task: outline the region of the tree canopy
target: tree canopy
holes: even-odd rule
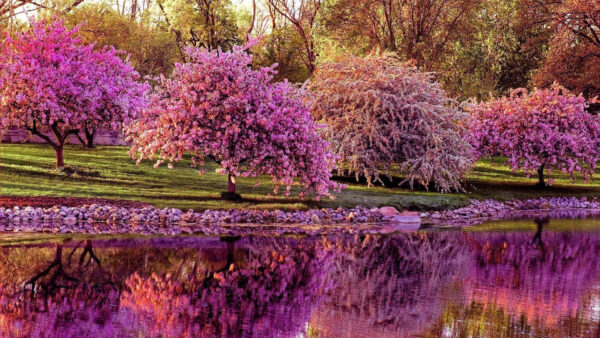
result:
[[[229,176],[229,193],[235,193],[235,176],[271,175],[276,185],[276,192],[279,186],[287,188],[284,194],[288,194],[296,178],[303,188],[301,193],[314,192],[317,196],[330,195],[330,190],[337,189],[337,184],[330,181],[331,171],[334,167],[334,157],[328,151],[328,145],[317,133],[318,127],[313,120],[307,107],[303,102],[303,91],[286,82],[272,83],[273,68],[250,69],[252,58],[242,47],[237,46],[231,51],[212,50],[190,47],[186,50],[188,63],[177,64],[170,79],[162,78],[150,100],[149,109],[144,111],[142,117],[127,129],[133,144],[131,152],[133,158],[139,154],[139,159],[158,157],[158,163],[179,161],[187,150],[192,153],[194,163],[203,168],[205,157],[213,160],[220,165],[220,171]]]
[[[510,95],[471,106],[472,120],[470,124],[474,146],[481,156],[490,156],[499,155],[507,157],[507,162],[513,170],[523,169],[528,175],[538,172],[540,187],[545,185],[544,173],[556,169],[570,173],[575,180],[575,173],[581,173],[586,179],[593,175],[600,153],[600,122],[599,117],[586,112],[586,100],[580,95],[578,96],[555,84],[549,89],[536,89],[532,91],[521,89],[513,90]]]
[[[133,119],[145,104],[146,93],[149,89],[146,84],[138,82],[139,74],[118,56],[119,52],[112,48],[104,48],[100,51],[93,51],[93,45],[85,45],[77,35],[77,29],[68,30],[61,21],[42,21],[33,23],[31,29],[12,37],[7,37],[0,53],[0,115],[9,125],[25,128],[32,134],[41,138],[56,150],[57,167],[64,167],[63,148],[67,137],[78,134],[81,129],[94,130],[100,126],[118,130],[123,122]],[[54,137],[47,136],[49,131]]]
[[[418,71],[416,67],[402,63],[390,55],[362,58],[350,56],[335,63],[327,63],[318,68],[309,87],[314,93],[311,111],[317,120],[328,125],[324,135],[329,141],[333,150],[340,158],[340,172],[344,172],[346,168],[357,177],[365,176],[369,184],[373,182],[383,183],[379,173],[381,169],[388,177],[395,173],[402,175],[412,188],[415,182],[427,186],[431,183],[440,191],[461,190],[461,181],[473,163],[472,149],[466,139],[466,130],[462,125],[466,120],[466,116],[446,94],[438,82],[433,81],[432,74]]]

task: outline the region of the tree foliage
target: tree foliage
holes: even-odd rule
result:
[[[547,87],[556,82],[577,93],[581,92],[587,97],[592,97],[600,95],[600,85],[598,80],[600,76],[600,4],[597,0],[593,1],[583,0],[560,0],[554,1],[524,0],[528,10],[528,16],[531,25],[538,25],[549,26],[553,28],[554,34],[550,40],[547,58],[543,66],[535,76],[536,85]]]
[[[544,59],[547,41],[550,35],[548,29],[540,26],[529,26],[523,16],[524,9],[520,5],[520,0],[486,0],[474,9],[476,13],[469,21],[470,28],[461,33],[462,38],[451,41],[448,48],[448,53],[434,69],[440,74],[440,81],[448,92],[454,97],[461,99],[476,98],[480,100],[489,97],[490,92],[496,96],[507,94],[510,89],[529,86],[531,78],[535,71],[542,63]]]
[[[328,33],[334,37],[347,43],[350,48],[354,46],[371,51],[374,47],[398,53],[407,60],[415,60],[418,66],[428,70],[433,70],[436,63],[447,53],[450,43],[464,36],[471,15],[475,13],[476,2],[468,0],[369,0],[358,2],[350,0],[336,0],[330,4],[324,18]]]
[[[240,42],[238,38],[234,13],[229,0],[200,0],[196,1],[178,0],[161,0],[156,3],[160,9],[160,13],[174,35],[180,49],[183,59],[186,55],[184,49],[185,46],[203,47],[210,49],[215,49],[219,47],[225,49],[229,49]]]
[[[191,47],[187,49],[188,64],[177,64],[170,79],[161,79],[147,109],[140,120],[129,128],[128,132],[133,143],[131,153],[134,158],[138,152],[140,159],[158,157],[158,165],[164,161],[179,161],[186,151],[190,151],[196,164],[203,168],[205,156],[221,165],[220,171],[229,175],[231,183],[235,184],[234,177],[241,175],[246,176],[271,175],[276,184],[276,190],[281,186],[286,186],[286,195],[297,178],[303,189],[301,194],[312,190],[317,196],[330,195],[330,190],[336,188],[336,184],[329,180],[334,164],[334,158],[327,150],[327,144],[317,133],[318,128],[302,100],[303,92],[287,82],[272,83],[273,68],[250,69],[252,58],[242,47],[234,47],[231,52],[217,50],[209,51]],[[230,192],[235,192],[235,186],[230,186]]]
[[[81,25],[78,31],[84,43],[95,43],[95,48],[100,49],[105,46],[112,46],[117,49],[126,51],[127,55],[121,55],[124,57],[129,55],[129,61],[142,76],[155,76],[170,73],[175,62],[179,60],[176,42],[172,35],[163,27],[149,23],[146,18],[140,21],[131,20],[128,16],[123,16],[106,4],[101,3],[82,5],[65,15],[65,23],[69,28]]]
[[[115,49],[104,48],[100,51],[93,51],[93,45],[83,45],[77,34],[77,29],[67,30],[60,21],[42,21],[32,23],[32,28],[12,38],[8,36],[0,54],[0,114],[10,125],[25,128],[32,134],[41,138],[56,149],[58,168],[63,166],[63,147],[68,136],[75,135],[83,128],[94,129],[102,126],[118,129],[124,121],[134,118],[138,111],[145,103],[145,94],[148,89],[147,85],[138,83],[139,74],[129,65],[122,60]],[[54,139],[47,135],[46,131],[54,134]]]
[[[383,183],[380,177],[380,169],[388,176],[395,172],[405,176],[405,180],[412,187],[415,182],[427,186],[432,182],[436,189],[447,192],[451,190],[461,190],[461,180],[473,164],[471,147],[464,138],[465,130],[462,125],[466,116],[446,95],[430,73],[419,72],[414,66],[404,64],[388,55],[363,58],[349,56],[337,63],[328,63],[321,66],[310,83],[310,88],[314,93],[312,108],[315,119],[329,125],[324,134],[331,144],[332,151],[340,156],[340,172],[344,172],[345,165],[357,177],[364,175],[370,185],[373,181]]]
[[[274,80],[278,81],[287,80],[293,83],[304,83],[310,76],[309,71],[302,59],[302,40],[294,29],[288,26],[284,26],[271,31],[269,35],[264,37],[252,50],[255,56],[254,61],[255,65],[265,66],[277,64],[276,68],[277,72],[274,76]]]
[[[299,37],[302,42],[302,50],[301,59],[305,65],[309,74],[313,73],[316,67],[317,53],[315,45],[315,36],[314,31],[317,24],[317,18],[322,5],[323,0],[267,0],[271,10],[278,14],[297,31]]]
[[[506,156],[508,165],[514,170],[522,169],[529,175],[537,171],[540,185],[544,185],[544,170],[549,172],[555,168],[571,174],[575,180],[575,173],[581,173],[586,180],[593,175],[600,153],[600,118],[586,112],[586,103],[584,98],[570,93],[562,87],[554,85],[549,89],[536,89],[530,92],[525,89],[513,90],[510,95],[471,106],[472,120],[470,126],[474,145],[480,156],[492,156],[497,155]]]

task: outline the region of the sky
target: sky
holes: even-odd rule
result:
[[[252,1],[250,0],[232,0],[232,3],[235,5],[239,5],[246,6],[250,7],[252,3]]]

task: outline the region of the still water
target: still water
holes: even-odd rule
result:
[[[261,236],[220,238],[206,237],[0,237],[0,336],[101,337],[178,337],[192,336],[329,337],[457,337],[474,336],[597,337],[600,333],[600,233],[595,220],[568,221],[516,221],[488,224],[481,227],[450,231],[434,230],[382,235],[281,237]]]

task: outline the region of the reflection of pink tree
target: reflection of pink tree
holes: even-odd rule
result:
[[[306,241],[263,239],[250,244],[256,249],[251,251],[247,262],[241,266],[231,266],[227,270],[216,272],[203,271],[190,276],[185,280],[169,274],[160,276],[154,275],[149,278],[143,278],[136,274],[127,281],[128,290],[121,298],[123,307],[129,309],[137,316],[152,318],[142,330],[147,335],[165,334],[167,336],[178,336],[260,334],[288,334],[301,331],[309,316],[315,295],[323,286],[325,273],[331,262],[331,253],[316,241]]]
[[[56,245],[56,254],[54,259],[48,266],[25,283],[25,288],[30,288],[30,295],[32,299],[41,287],[45,298],[45,302],[47,305],[48,296],[55,293],[58,289],[65,288],[73,288],[75,284],[78,280],[65,272],[62,256],[63,246],[61,245]],[[44,282],[45,277],[49,277]]]
[[[13,276],[3,276],[0,280],[0,336],[52,336],[58,335],[66,337],[97,336],[136,336],[140,329],[132,319],[132,314],[126,309],[120,308],[120,298],[123,291],[124,281],[134,271],[142,271],[148,263],[153,267],[171,265],[176,258],[183,257],[182,262],[189,261],[194,251],[180,249],[176,250],[168,249],[169,256],[165,257],[164,252],[137,246],[136,241],[129,242],[116,251],[101,241],[86,240],[76,243],[68,241],[51,247],[22,247],[0,248],[0,255],[3,264],[8,264]],[[35,264],[35,257],[46,254],[51,249],[51,260],[33,273],[28,267],[23,265],[23,255],[28,257],[27,263]],[[96,253],[98,241],[103,249],[102,256]],[[25,289],[20,282],[22,273],[26,276],[23,280],[28,284]],[[151,256],[146,261],[143,256]],[[69,276],[67,285],[65,276]],[[57,287],[45,287],[53,284]],[[174,239],[175,245],[180,244]]]
[[[475,326],[484,327],[481,336],[492,331],[480,324],[482,319],[497,329],[505,324],[508,329],[527,324],[529,332],[566,334],[565,326],[582,333],[589,328],[594,334],[593,300],[597,299],[600,274],[600,235],[546,232],[542,223],[537,232],[507,233],[440,232],[328,238],[236,238],[224,243],[212,238],[207,245],[198,245],[205,239],[191,238],[152,239],[153,249],[139,247],[139,239],[71,242],[44,250],[46,264],[42,268],[28,269],[22,281],[31,284],[24,288],[18,278],[0,275],[0,336],[38,335],[44,332],[58,332],[65,336],[103,335],[110,336],[204,336],[223,335],[288,336],[311,332],[337,337],[366,331],[372,336],[398,336],[430,332],[439,335],[442,329],[450,327],[459,336]],[[2,263],[12,265],[9,258],[36,257],[26,250],[26,255],[5,255],[6,249],[0,248]]]
[[[540,227],[534,236],[529,233],[506,233],[468,234],[468,240],[475,252],[476,264],[467,286],[469,300],[489,305],[501,306],[508,312],[516,316],[525,314],[531,323],[538,322],[545,325],[555,325],[569,317],[574,317],[582,307],[587,296],[600,280],[600,237],[588,234],[555,233],[551,232],[543,233]]]
[[[106,315],[118,299],[120,292],[112,282],[112,278],[100,267],[100,261],[94,253],[91,240],[86,240],[77,244],[69,254],[64,253],[66,244],[56,244],[54,258],[39,272],[25,282],[23,287],[16,284],[10,284],[0,285],[0,335],[17,336],[33,336],[46,335],[51,331],[61,332],[61,336],[80,336],[90,334],[104,333],[110,336],[115,335],[104,329],[102,324],[106,319]],[[83,246],[77,267],[72,264],[71,259],[77,252],[81,245]],[[82,264],[87,256],[94,257],[89,259],[88,263]],[[93,260],[94,266],[90,265]]]

